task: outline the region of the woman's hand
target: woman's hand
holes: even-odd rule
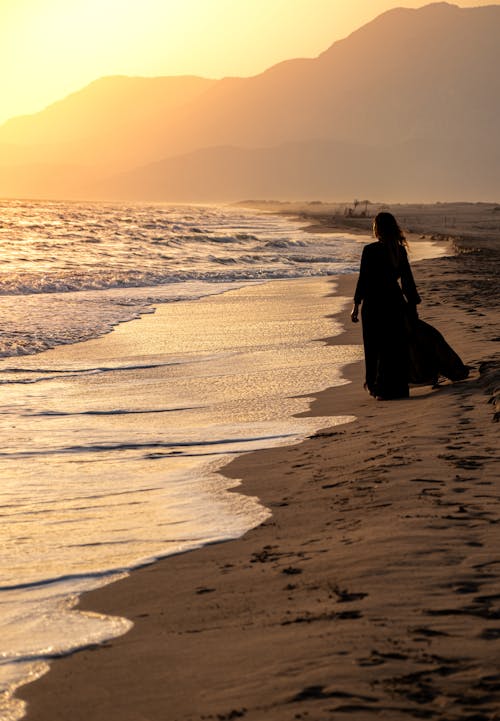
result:
[[[407,309],[407,317],[411,324],[415,324],[418,320],[419,318],[417,309],[416,304],[408,303],[406,307]]]
[[[359,308],[358,304],[354,303],[351,313],[351,320],[353,323],[357,323],[359,319],[358,316]]]

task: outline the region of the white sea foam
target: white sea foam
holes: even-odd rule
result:
[[[16,294],[62,292],[80,290],[97,290],[114,287],[152,286],[188,280],[228,281],[262,278],[297,277],[328,274],[354,267],[360,254],[355,242],[343,236],[304,234],[298,222],[281,217],[228,208],[133,205],[23,202],[5,201],[0,206],[0,240],[2,244],[3,260],[0,276],[0,293]]]
[[[165,304],[135,323],[123,324],[107,339],[57,348],[46,353],[1,361],[0,458],[2,524],[0,530],[3,563],[0,572],[0,684],[0,718],[11,721],[22,716],[23,706],[12,696],[17,686],[44,673],[51,658],[126,632],[129,621],[79,613],[71,609],[77,594],[95,587],[142,563],[219,540],[237,537],[270,515],[257,499],[226,491],[236,484],[218,473],[234,454],[291,443],[325,425],[350,420],[346,418],[294,418],[308,407],[308,398],[296,397],[341,382],[340,367],[359,353],[357,348],[336,348],[314,340],[340,330],[326,316],[342,306],[342,301],[326,297],[332,288],[325,279],[260,283],[200,300]]]
[[[341,367],[361,355],[359,347],[328,346],[319,339],[340,331],[330,317],[344,305],[324,279],[300,280],[356,269],[363,239],[303,232],[296,220],[228,208],[149,205],[4,201],[0,205],[1,274],[0,394],[0,495],[2,564],[0,570],[0,719],[10,721],[22,717],[24,706],[13,697],[16,687],[45,673],[49,659],[126,632],[129,621],[73,611],[78,594],[112,580],[137,565],[213,541],[237,537],[270,514],[256,499],[226,491],[234,485],[218,472],[234,454],[293,442],[328,424],[347,422],[349,418],[296,418],[308,405],[307,395],[342,382]],[[98,339],[119,323],[140,318],[120,326],[104,341]],[[267,279],[296,278],[269,283]]]
[[[303,233],[298,222],[279,217],[230,208],[116,204],[10,201],[2,201],[0,205],[0,241],[2,249],[2,267],[0,273],[0,310],[3,331],[0,336],[0,356],[29,354],[62,344],[88,339],[109,331],[115,324],[136,317],[157,303],[199,297],[226,290],[230,284],[275,278],[316,276],[354,269],[359,259],[360,245],[351,238],[322,234],[314,235]]]

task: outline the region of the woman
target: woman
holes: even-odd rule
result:
[[[412,321],[417,319],[416,306],[420,301],[407,256],[406,240],[394,216],[387,212],[380,212],[373,222],[373,231],[377,241],[365,246],[362,254],[359,277],[355,293],[351,318],[354,323],[358,322],[359,307],[362,303],[361,313],[366,372],[365,388],[378,399],[383,400],[409,397],[409,353],[408,328]]]

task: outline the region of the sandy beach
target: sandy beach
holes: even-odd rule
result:
[[[53,662],[50,672],[34,684],[20,688],[18,696],[28,701],[27,721],[177,721],[246,719],[253,721],[352,719],[356,721],[420,719],[491,721],[500,717],[500,478],[498,470],[499,364],[498,283],[499,243],[484,233],[438,232],[430,223],[415,229],[415,243],[423,235],[458,239],[459,254],[414,265],[414,275],[423,300],[419,315],[438,328],[473,371],[466,382],[414,389],[409,400],[379,403],[363,392],[363,362],[349,364],[344,374],[351,383],[320,392],[308,414],[326,416],[357,416],[355,422],[320,431],[300,444],[240,455],[223,470],[226,476],[244,481],[234,492],[257,496],[273,515],[240,539],[171,557],[132,573],[128,578],[82,597],[79,609],[129,618],[135,626],[125,636]],[[350,324],[346,311],[344,332],[329,339],[330,344],[360,345],[361,327]],[[336,295],[352,296],[356,276],[332,278]]]

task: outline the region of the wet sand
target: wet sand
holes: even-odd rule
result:
[[[410,400],[379,403],[363,392],[363,364],[358,362],[345,369],[351,383],[320,393],[309,412],[320,415],[357,415],[357,422],[319,432],[299,445],[242,455],[225,468],[226,475],[244,480],[236,492],[259,496],[273,516],[242,538],[170,558],[133,573],[129,578],[83,597],[80,608],[130,618],[135,627],[124,637],[54,662],[48,675],[18,693],[29,702],[28,721],[142,721],[246,718],[252,721],[296,719],[391,719],[489,720],[500,717],[500,490],[498,435],[499,400],[497,242],[483,250],[417,264],[413,269],[423,298],[420,316],[438,327],[473,370],[467,382],[415,389]],[[361,343],[361,327],[347,323],[346,331],[328,342],[343,344]],[[339,278],[337,294],[352,295],[355,277]]]

